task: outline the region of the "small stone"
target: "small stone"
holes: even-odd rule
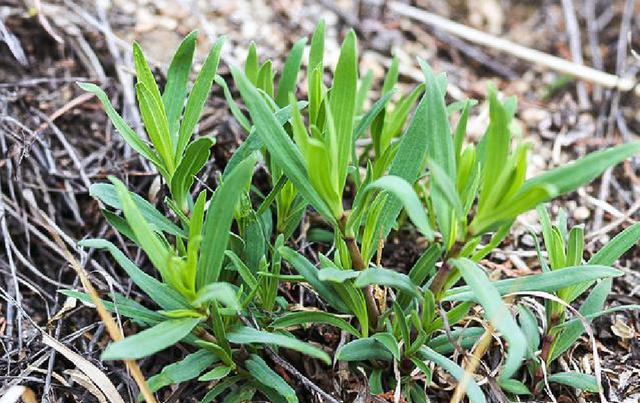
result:
[[[583,206],[582,206],[575,208],[573,211],[573,218],[579,221],[583,221],[590,217],[590,210]]]

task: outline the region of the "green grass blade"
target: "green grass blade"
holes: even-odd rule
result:
[[[393,270],[378,267],[376,268],[369,268],[361,272],[353,284],[357,287],[362,288],[373,284],[392,287],[405,292],[419,298],[421,294],[418,288],[407,275]]]
[[[320,360],[329,365],[331,362],[329,355],[320,349],[312,345],[282,334],[266,332],[249,327],[243,326],[234,329],[227,334],[228,341],[235,344],[251,344],[249,343],[276,345],[277,346],[291,349]]]
[[[186,237],[186,232],[177,226],[157,210],[146,200],[135,193],[129,192],[131,199],[139,210],[147,222],[158,231],[162,231],[175,236]],[[105,204],[117,210],[122,210],[122,206],[119,199],[115,188],[112,184],[106,183],[96,183],[91,185],[89,192],[91,196],[97,198]]]
[[[527,353],[527,340],[522,331],[504,303],[499,292],[487,277],[483,270],[472,261],[467,259],[456,259],[451,262],[461,273],[467,283],[477,299],[484,309],[486,317],[489,319],[494,327],[499,330],[502,335],[509,343],[509,348],[506,360],[502,369],[500,379],[510,379],[520,367]]]
[[[428,240],[432,241],[435,235],[429,224],[428,218],[424,208],[418,197],[412,187],[407,181],[400,177],[390,175],[381,178],[368,185],[364,190],[365,192],[371,189],[381,189],[391,193],[395,198],[401,202],[412,221],[418,229]]]
[[[255,162],[255,158],[249,158],[238,165],[218,188],[211,199],[204,223],[201,253],[198,266],[197,283],[200,288],[210,283],[218,281],[227,247],[229,236],[229,232],[234,216],[235,208],[251,179]]]
[[[357,338],[361,337],[360,332],[345,320],[331,313],[320,311],[302,311],[289,313],[274,320],[269,326],[277,329],[301,325],[310,323],[317,324],[328,324],[336,327],[349,333]]]
[[[159,106],[161,110],[161,115],[166,121],[166,114],[159,89],[153,74],[151,71],[140,45],[136,41],[133,44],[133,57],[138,83],[142,83],[149,91],[150,95]]]
[[[258,134],[269,151],[271,157],[282,169],[285,174],[305,199],[322,215],[333,225],[337,227],[337,223],[326,203],[320,198],[312,186],[307,174],[305,163],[299,151],[289,136],[280,124],[265,101],[243,73],[232,67],[232,72],[235,82],[250,113]]]
[[[503,295],[516,292],[525,292],[534,291],[553,292],[563,288],[577,284],[602,278],[618,277],[624,273],[621,271],[607,266],[591,265],[582,265],[584,266],[569,267],[554,271],[544,273],[497,281],[492,283],[495,288]],[[471,301],[475,300],[474,292],[467,286],[461,286],[450,290],[445,293],[445,300],[458,301]]]
[[[356,33],[352,29],[347,35],[342,45],[340,55],[334,76],[330,97],[330,106],[336,129],[337,147],[337,169],[339,176],[338,185],[341,190],[344,186],[347,174],[347,169],[351,155],[351,150],[353,146],[353,132],[355,113],[358,76]]]
[[[464,369],[448,358],[436,352],[428,347],[422,347],[419,351],[422,357],[423,358],[433,362],[438,366],[444,369],[452,375],[456,380],[460,381],[465,377],[466,373]],[[465,391],[471,403],[486,403],[486,399],[482,391],[473,378],[471,378]]]
[[[180,120],[186,96],[187,88],[198,32],[194,30],[185,37],[182,41],[173,57],[167,72],[167,80],[162,97],[162,99],[166,112],[169,129],[173,140],[173,144],[177,144],[177,134]]]
[[[248,360],[245,363],[247,369],[257,382],[261,383],[266,386],[273,389],[284,398],[289,403],[298,403],[298,399],[294,390],[284,379],[269,367],[263,359],[257,355],[252,354]]]
[[[200,323],[201,319],[197,318],[182,319],[168,320],[134,335],[110,344],[101,355],[101,360],[134,360],[146,357],[160,351],[177,343],[185,337]]]
[[[220,52],[225,40],[224,36],[216,40],[211,49],[200,71],[197,76],[187,100],[182,121],[180,126],[175,156],[177,161],[182,158],[182,154],[188,143],[193,133],[202,112],[203,108],[212,86],[213,81],[215,77],[220,58]]]
[[[167,172],[172,176],[175,166],[173,156],[173,148],[172,141],[167,122],[162,105],[158,103],[153,94],[143,82],[136,83],[136,92],[141,116],[147,133],[156,150],[162,161]]]
[[[306,38],[300,38],[293,46],[286,60],[278,83],[275,101],[278,106],[282,108],[289,104],[289,93],[295,93],[297,83],[297,79],[306,43]]]
[[[86,239],[78,242],[78,246],[97,249],[103,249],[109,251],[116,261],[127,274],[132,281],[156,303],[165,310],[185,309],[190,306],[183,296],[165,284],[144,272],[139,268],[130,260],[113,244],[107,240],[99,239]]]
[[[210,149],[216,141],[208,137],[200,137],[188,145],[185,151],[185,155],[178,165],[172,177],[170,185],[171,193],[173,197],[183,212],[188,212],[189,208],[188,201],[189,195],[189,191],[194,181],[195,176],[204,166],[208,160],[210,155]]]
[[[103,90],[94,84],[90,83],[78,83],[78,86],[85,91],[92,93],[100,100],[108,116],[118,132],[119,132],[128,144],[137,152],[149,160],[160,170],[164,177],[167,177],[166,172],[162,166],[162,162],[155,153],[127,124],[124,120],[113,107],[106,94]]]

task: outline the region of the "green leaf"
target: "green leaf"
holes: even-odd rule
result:
[[[318,278],[318,269],[303,256],[291,248],[284,247],[280,249],[281,256],[290,263],[295,269],[299,273],[304,276],[306,280],[320,296],[336,309],[341,312],[349,312],[350,310],[340,298],[336,294],[334,290],[330,285],[325,283]]]
[[[327,281],[341,284],[348,280],[353,279],[358,277],[361,272],[353,270],[348,270],[340,269],[332,267],[327,267],[329,268],[324,268],[318,271],[318,279],[322,281]]]
[[[489,85],[488,90],[490,123],[483,141],[486,141],[486,158],[482,161],[483,165],[483,178],[481,183],[478,210],[483,211],[488,199],[500,200],[501,196],[492,191],[498,183],[498,180],[507,165],[510,143],[509,116],[503,104],[498,100],[495,86]],[[489,208],[494,206],[486,206]]]
[[[606,266],[592,265],[585,265],[581,266],[563,268],[562,270],[527,276],[497,281],[492,283],[495,288],[503,295],[509,293],[535,291],[552,292],[573,285],[602,278],[616,277],[624,274],[619,270]],[[468,286],[460,286],[452,289],[446,292],[444,300],[467,301],[471,301],[475,300],[474,291]]]
[[[251,271],[237,255],[232,250],[228,250],[225,252],[235,267],[243,281],[246,283],[250,290],[253,290],[259,287],[258,281],[255,277]]]
[[[384,95],[373,104],[367,113],[362,116],[358,123],[354,132],[353,141],[357,140],[365,133],[367,128],[371,125],[374,120],[378,115],[385,107],[391,99],[397,92],[396,90],[392,90]]]
[[[324,19],[321,19],[317,24],[314,31],[311,41],[309,56],[309,62],[308,66],[310,71],[319,66],[321,71],[322,69],[323,60],[324,54],[325,28],[326,23]]]
[[[134,193],[129,192],[130,197],[146,221],[155,229],[175,236],[186,237],[186,231],[178,227],[161,213],[152,205],[142,197]],[[105,204],[115,209],[122,210],[122,206],[115,188],[113,184],[105,183],[95,183],[90,186],[89,191],[91,196],[97,198]]]
[[[183,152],[187,145],[202,112],[203,108],[212,86],[218,66],[220,57],[220,52],[225,40],[225,36],[220,36],[214,43],[201,69],[196,78],[187,100],[182,121],[180,126],[175,156],[177,163],[182,157]]]
[[[437,353],[429,347],[422,347],[419,351],[423,358],[433,362],[438,366],[444,369],[452,375],[456,380],[460,381],[465,377],[466,373],[464,369],[448,358],[442,355]],[[482,391],[473,378],[470,378],[467,387],[465,391],[471,403],[486,403],[486,399]]]
[[[564,322],[565,328],[557,337],[552,346],[548,362],[552,362],[558,357],[574,345],[579,338],[585,331],[583,321],[577,320],[574,323]],[[586,316],[601,313],[605,302],[611,291],[612,279],[604,279],[597,284],[583,303],[579,310],[580,314]],[[591,319],[587,319],[587,323],[591,323]]]
[[[267,332],[244,326],[240,326],[227,333],[227,337],[229,342],[237,344],[247,344],[251,343],[276,345],[277,346],[294,350],[314,358],[319,359],[328,365],[332,362],[329,355],[320,349],[312,345],[282,334]]]
[[[78,246],[99,249],[104,249],[108,250],[116,261],[125,271],[130,279],[157,304],[162,308],[166,310],[182,309],[190,307],[188,303],[182,295],[165,284],[157,280],[144,272],[140,269],[130,260],[112,243],[103,239],[86,239],[78,242]]]
[[[116,312],[120,315],[131,318],[148,326],[153,325],[165,320],[165,317],[155,312],[148,309],[136,302],[117,293],[113,293],[114,302],[102,300],[105,307],[109,312]],[[93,305],[93,300],[88,294],[73,290],[58,290],[57,292],[69,297],[78,299],[86,303]]]
[[[526,181],[518,192],[516,197],[523,195],[529,190],[537,186],[544,185],[551,185],[557,190],[552,197],[572,191],[588,183],[601,174],[603,171],[640,152],[640,142],[632,142],[623,144],[604,150],[594,152],[572,163],[553,169]]]
[[[201,403],[208,403],[212,401],[222,393],[233,386],[235,384],[244,379],[244,377],[237,375],[224,379],[220,382],[208,392],[200,402]]]
[[[416,297],[420,297],[421,294],[418,288],[406,274],[383,268],[368,268],[360,273],[354,284],[356,287],[363,288],[369,285],[373,284],[393,287],[408,293]]]
[[[160,114],[166,121],[166,116],[161,96],[156,82],[140,46],[137,42],[133,42],[133,58],[136,71],[137,82],[145,86],[149,90],[149,94],[160,109]]]
[[[197,379],[200,381],[206,381],[219,380],[225,378],[231,372],[232,368],[228,366],[224,365],[220,365],[202,375]]]
[[[550,383],[556,383],[566,385],[581,390],[592,392],[599,392],[600,388],[595,377],[593,376],[571,371],[569,372],[563,372],[552,374],[547,377],[547,381]]]
[[[154,392],[165,386],[188,381],[197,377],[210,365],[216,360],[216,357],[206,350],[201,350],[188,355],[181,360],[172,364],[165,366],[160,373],[148,379],[149,388]],[[144,400],[140,393],[138,400]]]
[[[364,190],[366,192],[372,188],[381,189],[389,192],[395,196],[396,200],[400,201],[414,224],[418,229],[428,240],[433,241],[434,237],[434,233],[429,224],[428,218],[424,208],[418,197],[410,184],[401,177],[389,175],[381,178],[368,185]]]
[[[192,302],[193,305],[198,306],[203,304],[204,302],[215,301],[219,302],[234,310],[240,310],[240,305],[236,297],[236,294],[233,287],[227,283],[210,283],[201,288],[198,292],[195,299]]]
[[[187,88],[198,32],[194,30],[185,37],[182,41],[173,57],[167,72],[167,80],[162,97],[162,99],[165,109],[170,132],[175,144],[177,143],[177,135],[180,119],[184,105],[186,96]]]
[[[256,131],[255,127],[250,127],[249,134],[242,144],[235,150],[224,169],[223,175],[223,179],[241,162],[250,156],[254,152],[260,149],[263,145],[261,138]],[[291,117],[291,106],[289,105],[276,111],[274,115],[281,126],[285,124]],[[301,110],[307,106],[307,102],[301,101],[297,103],[298,108]]]
[[[621,232],[608,242],[597,252],[593,255],[589,261],[589,265],[600,265],[611,266],[627,251],[639,241],[640,237],[640,223],[636,223]]]
[[[201,137],[189,144],[186,149],[184,158],[180,162],[173,175],[170,183],[171,193],[183,212],[188,212],[188,200],[189,190],[193,184],[195,175],[199,172],[209,159],[211,146],[215,143],[214,139],[207,137]]]
[[[201,319],[195,318],[189,318],[187,319],[181,319],[169,320],[161,323],[134,335],[110,344],[105,350],[100,358],[103,360],[133,360],[145,357],[160,351],[177,343],[185,337],[200,323]]]
[[[499,330],[502,335],[509,343],[509,351],[499,379],[508,379],[518,370],[526,354],[527,346],[527,340],[503,301],[499,292],[489,280],[481,268],[472,261],[468,259],[453,259],[452,263],[461,273],[465,280],[484,309],[486,317],[490,320],[494,327]]]
[[[364,361],[372,359],[375,360],[381,360],[390,361],[394,358],[390,351],[383,342],[374,338],[362,338],[350,342],[344,345],[337,351],[336,356],[337,360],[344,361]]]
[[[202,287],[218,280],[221,271],[229,236],[229,232],[234,216],[235,207],[250,181],[255,163],[255,158],[249,158],[237,166],[217,189],[210,202],[205,219],[201,252],[198,268],[198,286]]]
[[[326,203],[320,198],[314,189],[307,175],[305,163],[299,151],[287,133],[281,126],[265,101],[251,84],[244,74],[235,68],[231,68],[234,80],[250,113],[258,133],[269,152],[271,157],[282,169],[284,173],[308,202],[333,225],[337,227],[337,223]]]
[[[336,327],[349,333],[357,338],[361,337],[360,332],[357,330],[345,320],[331,313],[320,311],[302,311],[298,312],[292,312],[278,318],[271,322],[270,327],[277,328],[282,328],[296,326],[309,323],[317,323],[328,324]]]
[[[525,305],[518,305],[518,321],[527,339],[529,358],[533,358],[540,345],[540,331],[538,327],[538,323],[535,316],[529,307]]]
[[[85,91],[92,93],[100,100],[103,105],[108,116],[115,127],[129,145],[137,152],[152,162],[160,172],[163,177],[167,178],[168,174],[156,153],[148,146],[146,142],[139,137],[127,124],[121,116],[116,112],[104,91],[94,84],[90,83],[78,83],[78,86]]]
[[[525,384],[518,380],[514,379],[506,379],[498,382],[498,385],[505,391],[517,395],[533,395],[529,389]]]
[[[471,348],[480,338],[484,333],[484,329],[480,327],[473,327],[469,328],[456,328],[450,331],[451,336],[463,349]],[[440,354],[449,354],[457,349],[452,344],[448,334],[442,334],[436,337],[435,337],[428,343],[428,347]]]
[[[372,338],[382,343],[393,356],[396,361],[400,361],[401,355],[400,348],[395,338],[391,333],[385,332],[381,332],[373,335]]]
[[[331,114],[334,120],[337,140],[337,171],[339,175],[338,185],[340,189],[344,188],[351,152],[353,145],[353,131],[355,115],[358,76],[356,35],[354,31],[350,30],[344,39],[335,72],[330,97],[330,102]]]
[[[144,83],[138,82],[135,87],[141,116],[148,135],[163,163],[166,170],[171,177],[175,168],[173,156],[173,148],[172,141],[163,107],[154,96]]]
[[[289,104],[289,93],[295,93],[298,75],[306,43],[306,38],[301,38],[292,47],[284,65],[278,85],[275,101],[278,106],[283,107]]]
[[[429,106],[426,110],[426,138],[427,146],[426,150],[429,160],[442,169],[443,176],[437,182],[443,185],[447,179],[452,183],[456,183],[456,165],[455,152],[448,115],[444,98],[444,92],[440,90],[435,76],[428,64],[423,59],[418,59],[425,77],[426,91],[426,99]],[[445,242],[444,246],[448,249],[454,234],[451,212],[447,198],[442,187],[437,186],[432,189],[433,207]]]
[[[287,403],[297,403],[298,399],[293,388],[279,375],[269,367],[263,359],[253,353],[245,363],[247,369],[253,376],[256,381],[273,389],[286,399]]]
[[[165,282],[171,281],[172,277],[167,267],[169,260],[173,255],[173,251],[169,250],[156,234],[153,231],[133,201],[129,192],[121,181],[113,177],[110,177],[120,201],[123,212],[136,237],[140,241],[140,246],[145,252],[155,267],[161,274]]]
[[[259,61],[255,42],[251,41],[247,55],[244,66],[244,70],[245,74],[252,84],[256,86],[259,68]]]

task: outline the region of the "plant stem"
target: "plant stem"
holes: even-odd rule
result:
[[[445,255],[443,259],[443,263],[436,273],[436,275],[429,288],[432,293],[437,301],[438,301],[448,278],[452,270],[451,266],[448,262],[448,260],[457,256],[461,249],[464,243],[455,242],[449,251]]]
[[[340,230],[347,247],[352,263],[352,267],[356,270],[361,271],[366,269],[366,267],[357,243],[355,237],[346,235],[346,225],[348,217],[346,213],[343,213],[339,220]],[[372,329],[376,328],[380,314],[376,301],[373,294],[373,288],[371,285],[367,285],[362,289],[366,303],[369,321]]]

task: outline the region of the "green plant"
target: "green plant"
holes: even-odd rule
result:
[[[115,229],[143,250],[161,279],[148,275],[107,240],[84,240],[82,246],[108,250],[137,286],[159,306],[155,311],[116,293],[104,304],[146,329],[106,348],[103,359],[138,359],[180,342],[193,346],[193,352],[149,379],[152,390],[196,378],[204,382],[216,382],[201,402],[208,402],[224,394],[227,401],[250,400],[257,392],[273,402],[297,402],[296,390],[266,362],[273,359],[269,345],[298,351],[329,365],[327,352],[306,341],[306,326],[324,324],[343,330],[347,338],[334,357],[365,370],[373,394],[393,389],[412,402],[426,402],[434,363],[458,379],[472,403],[485,403],[484,392],[469,374],[475,370],[456,363],[451,352],[469,350],[481,357],[495,332],[509,343],[504,361],[498,369],[498,383],[508,394],[530,393],[521,368],[525,362],[534,392],[538,393],[541,364],[548,366],[582,334],[581,322],[570,318],[565,307],[597,282],[581,309],[587,319],[609,311],[602,309],[612,278],[622,273],[609,266],[640,237],[638,228],[628,229],[583,265],[583,235],[579,226],[567,233],[563,226],[553,226],[542,212],[543,236],[550,260],[543,273],[514,279],[491,281],[479,263],[506,238],[517,216],[545,202],[587,184],[606,169],[639,152],[640,144],[634,143],[595,152],[567,166],[556,168],[533,178],[526,179],[528,146],[511,127],[516,110],[515,98],[500,99],[496,88],[488,87],[489,126],[478,144],[466,143],[466,126],[475,100],[446,104],[447,76],[434,74],[426,62],[419,60],[425,80],[406,95],[396,91],[399,63],[395,58],[385,78],[380,97],[365,111],[372,85],[371,73],[359,79],[356,35],[347,33],[330,86],[324,79],[324,23],[319,24],[312,36],[306,74],[307,99],[300,101],[296,96],[306,39],[296,41],[280,74],[274,73],[271,60],[260,63],[255,44],[251,44],[243,69],[231,67],[232,78],[249,113],[246,117],[222,76],[216,75],[222,39],[215,43],[188,96],[187,84],[197,34],[187,36],[173,58],[162,97],[139,46],[134,45],[139,106],[151,147],[128,127],[96,85],[80,84],[100,98],[111,120],[130,146],[153,163],[171,191],[162,212],[113,177],[110,184],[93,184],[90,193],[108,207],[103,214]],[[192,136],[212,83],[220,86],[231,111],[248,135],[227,164],[211,197],[204,190],[192,195],[191,186],[207,160],[214,139]],[[381,251],[395,229],[405,226],[407,217],[411,222],[410,239],[423,238],[429,245],[406,274],[381,264]],[[293,235],[302,222],[315,228],[318,239],[334,246],[309,255],[299,248]],[[531,311],[517,298],[524,293],[548,297],[543,338],[536,337],[538,325]],[[314,291],[316,309],[300,309],[280,288],[303,282]],[[558,373],[548,380],[580,386],[591,381],[581,375]],[[268,183],[251,183],[255,164],[259,159],[269,177]],[[464,320],[476,306],[482,316],[476,323]],[[90,301],[84,293],[65,289],[64,294]],[[359,150],[357,141],[368,134],[371,145]],[[460,115],[455,128],[449,123],[453,115]]]

